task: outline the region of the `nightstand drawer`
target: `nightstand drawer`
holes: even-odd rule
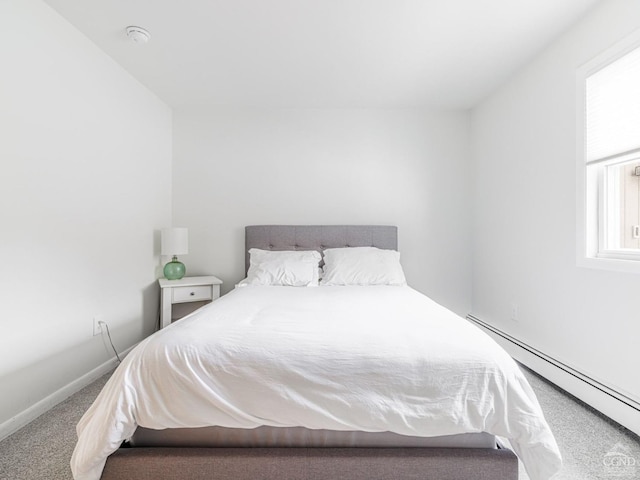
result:
[[[214,301],[220,297],[222,280],[214,276],[203,276],[185,277],[175,280],[159,279],[159,284],[161,288],[161,297],[160,328],[164,328],[171,324],[174,320],[181,318],[207,303]]]
[[[201,286],[196,286],[174,287],[172,290],[172,303],[180,303],[200,301],[212,300],[213,298],[211,285],[205,285]]]

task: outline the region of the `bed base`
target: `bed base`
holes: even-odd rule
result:
[[[140,447],[136,448],[121,448],[109,457],[102,476],[102,480],[330,480],[338,479],[358,480],[518,480],[518,459],[510,449],[456,448],[186,448]]]

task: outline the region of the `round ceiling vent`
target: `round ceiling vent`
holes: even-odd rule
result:
[[[148,31],[143,28],[136,26],[128,26],[126,29],[127,35],[129,39],[136,43],[146,43],[150,40],[150,35]]]

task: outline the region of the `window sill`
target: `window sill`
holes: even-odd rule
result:
[[[640,254],[632,254],[632,258],[629,256],[625,256],[624,258],[620,258],[618,252],[610,254],[601,254],[597,257],[588,257],[582,256],[578,258],[577,265],[580,267],[619,272],[640,274]],[[609,255],[616,255],[614,257]]]

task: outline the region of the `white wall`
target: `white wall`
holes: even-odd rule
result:
[[[470,303],[470,260],[468,172],[468,115],[464,113],[431,112],[420,110],[267,109],[263,110],[221,110],[210,112],[174,111],[174,225],[190,227],[190,253],[183,258],[189,274],[213,274],[223,278],[225,292],[244,276],[244,226],[254,224],[391,224],[399,226],[399,246],[408,281],[414,287],[461,314],[467,315]]]
[[[154,231],[171,222],[171,110],[43,2],[35,0],[0,1],[0,165],[0,251],[2,256],[0,272],[0,393],[0,426],[7,432],[13,417],[104,363],[114,355],[99,337],[92,337],[92,318],[98,314],[109,324],[114,342],[121,352],[152,331],[158,313],[157,271],[160,264]]]
[[[472,149],[474,156],[473,206],[474,210],[473,251],[473,314],[534,347],[607,384],[640,400],[640,350],[637,345],[640,334],[640,275],[576,267],[576,71],[578,67],[640,26],[640,2],[628,0],[611,0],[604,2],[559,39],[526,68],[473,111],[472,118]],[[512,302],[518,305],[519,322],[510,320]]]

